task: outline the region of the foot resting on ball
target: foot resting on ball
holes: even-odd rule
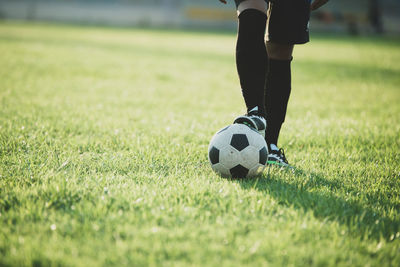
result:
[[[237,117],[234,121],[234,124],[242,124],[246,125],[251,128],[255,129],[258,132],[265,138],[266,121],[264,117],[259,113],[258,108],[259,107],[256,107],[251,110],[245,115]]]

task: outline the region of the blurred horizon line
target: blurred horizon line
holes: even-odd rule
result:
[[[227,5],[220,4],[218,0],[202,0],[201,2],[193,0],[78,0],[0,0],[0,19],[4,20],[15,19],[13,20],[56,22],[76,24],[114,26],[123,26],[202,29],[235,30],[237,26],[235,9],[233,1],[229,1]],[[345,0],[336,0],[329,3],[318,11],[312,13],[310,27],[311,31],[326,32],[347,32],[353,35],[376,33],[384,33],[396,35],[400,35],[400,0],[356,0],[349,2]]]

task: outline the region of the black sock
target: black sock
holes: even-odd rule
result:
[[[248,111],[257,106],[260,113],[265,117],[264,90],[266,69],[268,60],[264,38],[267,18],[266,14],[256,9],[247,9],[240,13],[239,17],[238,34],[236,50],[236,63],[243,95]]]
[[[280,131],[286,115],[287,106],[291,90],[291,60],[283,60],[269,59],[269,66],[265,86],[265,100],[267,119],[266,141],[268,145],[273,144],[277,144]]]

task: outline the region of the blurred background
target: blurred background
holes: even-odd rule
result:
[[[67,23],[118,26],[188,28],[234,30],[236,26],[236,18],[233,0],[224,5],[217,0],[0,0],[0,19],[5,20],[48,21]],[[400,0],[331,0],[328,4],[312,15],[310,28],[315,31],[334,32],[346,32],[353,35],[364,34],[381,34],[400,35]]]

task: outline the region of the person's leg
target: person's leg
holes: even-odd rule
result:
[[[269,60],[268,71],[266,75],[265,94],[265,101],[267,117],[266,142],[268,143],[270,151],[267,162],[270,164],[275,164],[283,166],[289,165],[282,149],[278,149],[278,139],[283,122],[285,121],[287,106],[291,90],[291,63],[294,44],[302,44],[309,41],[308,25],[310,10],[310,0],[269,0],[267,15],[268,13],[266,44]]]
[[[266,2],[263,0],[246,0],[242,1],[238,0],[240,1],[235,1],[237,6],[237,15],[239,16],[241,12],[247,9],[256,9],[264,13],[266,13]]]
[[[294,45],[292,44],[283,44],[275,43],[271,41],[267,41],[266,43],[266,47],[268,52],[269,58],[272,58],[278,60],[289,60],[293,57],[292,56]]]
[[[267,118],[267,122],[266,141],[268,145],[275,144],[277,147],[279,134],[286,115],[287,106],[291,90],[291,66],[292,54],[294,45],[280,44],[268,41],[266,46],[267,46],[269,61],[269,68],[266,76],[265,91],[265,102]]]
[[[264,91],[265,81],[265,75],[268,61],[265,43],[265,32],[267,19],[266,10],[266,4],[264,0],[250,0],[240,1],[236,1],[238,17],[238,32],[236,50],[236,64],[243,96],[247,107],[248,112],[257,107],[260,115],[265,117]]]

